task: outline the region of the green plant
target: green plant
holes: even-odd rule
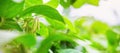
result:
[[[119,47],[120,35],[120,34],[113,31],[115,30],[113,29],[120,28],[119,26],[115,27],[111,27],[104,23],[87,16],[83,16],[82,18],[75,20],[75,22],[73,23],[67,18],[63,16],[55,9],[59,4],[63,6],[64,9],[70,8],[70,6],[73,6],[75,8],[79,8],[83,5],[85,4],[89,4],[93,5],[98,6],[99,2],[99,0],[60,0],[50,0],[49,2],[45,3],[43,3],[43,0],[0,0],[0,30],[15,31],[19,32],[20,33],[19,36],[13,39],[7,43],[3,45],[2,44],[2,48],[4,53],[48,53],[48,52],[50,53],[51,51],[55,53],[66,53],[70,52],[75,53],[89,53],[87,46],[80,45],[80,50],[75,48],[79,45],[77,41],[76,43],[76,40],[80,40],[84,42],[87,40],[88,41],[92,43],[90,44],[89,45],[89,46],[98,50],[102,53],[119,53],[119,51],[115,49],[118,47]],[[95,41],[95,38],[97,38],[100,40],[101,37],[108,42],[108,47],[104,47],[99,41]],[[38,19],[40,18],[44,18],[50,24],[48,25],[47,25],[43,23]],[[90,22],[90,18],[92,22],[90,25],[85,25],[85,23]],[[37,38],[41,38],[42,36],[42,40],[38,40]],[[101,34],[103,35],[96,36],[96,34]],[[0,35],[0,36],[4,36],[5,35]]]

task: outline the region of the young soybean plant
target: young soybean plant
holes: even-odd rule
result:
[[[6,53],[48,53],[49,51],[53,51],[55,53],[60,53],[60,51],[63,51],[59,49],[65,49],[69,48],[73,49],[73,51],[76,51],[72,53],[80,53],[80,51],[78,51],[74,50],[74,49],[77,44],[76,43],[72,37],[71,35],[75,33],[76,31],[70,22],[70,21],[65,18],[59,14],[59,12],[55,9],[59,4],[63,6],[65,9],[70,7],[71,6],[78,8],[82,6],[82,5],[86,3],[94,5],[98,5],[99,0],[66,0],[67,1],[61,0],[50,0],[49,2],[45,3],[44,4],[43,0],[0,0],[0,30],[12,31],[16,31],[20,33],[19,36],[13,39],[2,46],[3,51],[1,52]],[[46,25],[39,21],[39,18],[45,18],[48,22],[51,25]],[[42,38],[41,42],[36,39],[40,38],[41,36]],[[33,12],[35,15],[36,16],[32,16]],[[4,36],[5,35],[0,35],[0,36]],[[67,27],[65,26],[68,25]],[[67,53],[66,51],[65,53]],[[83,53],[85,53],[84,51]]]

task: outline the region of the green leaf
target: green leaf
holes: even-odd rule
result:
[[[23,10],[24,0],[16,1],[18,0],[0,0],[0,17],[11,18],[16,16],[17,15]]]
[[[50,23],[51,27],[52,27],[58,30],[64,30],[66,28],[64,23],[60,22],[61,21],[54,20],[47,18],[47,21]]]
[[[71,3],[71,0],[65,0],[67,1],[63,0],[60,0],[60,4],[65,8],[69,8]]]
[[[70,0],[71,5],[76,1],[78,0]]]
[[[26,34],[24,35],[23,35],[15,39],[16,41],[22,44],[27,47],[30,47],[35,46],[36,42],[36,40],[34,36],[35,35],[30,34]]]
[[[75,8],[79,8],[85,4],[86,2],[86,0],[76,0],[73,4],[74,9]]]
[[[92,42],[91,46],[96,49],[101,50],[105,50],[107,48],[103,48],[105,47],[100,44],[100,43],[92,41],[90,42]]]
[[[9,30],[17,30],[22,31],[22,29],[15,20],[11,19],[4,19],[3,23],[1,23],[0,28],[1,29],[3,29],[6,30],[4,29]]]
[[[80,18],[80,19],[75,20],[74,24],[75,22],[75,26],[80,27],[82,27],[83,24],[86,20],[84,18]]]
[[[108,43],[108,51],[112,53],[115,53],[113,52],[117,53],[116,52],[116,49],[119,44],[119,38],[118,34],[111,29],[110,29],[106,32],[106,36]]]
[[[29,8],[25,10],[21,13],[21,16],[25,16],[25,15],[34,13],[46,16],[49,18],[54,19],[60,21],[64,23],[64,21],[62,17],[57,10],[53,8],[46,5],[36,5],[38,6],[34,6]]]
[[[42,36],[47,37],[49,34],[47,26],[46,26],[42,23],[40,21],[40,28],[41,29],[37,30],[37,33],[41,35]]]
[[[97,6],[99,5],[99,0],[87,0],[87,3],[92,5]]]
[[[99,33],[105,33],[108,28],[109,28],[107,24],[99,21],[95,21],[92,25],[92,30],[94,30],[94,32]]]
[[[81,28],[79,34],[80,39],[83,40],[91,40],[91,36],[90,32],[89,32],[86,30]]]
[[[57,51],[59,52],[57,53],[83,53],[79,51],[80,50],[70,49],[62,49]]]
[[[44,2],[41,0],[25,0],[25,8],[37,5],[40,5]]]
[[[119,38],[117,33],[116,33],[112,30],[111,29],[107,31],[106,34],[106,35],[109,45],[114,46],[116,46],[118,42],[118,38]]]
[[[94,17],[84,16],[80,17],[79,19],[75,20],[75,26],[79,28],[83,28],[87,30],[90,30],[91,28],[91,24],[92,26],[93,21],[95,21]]]
[[[71,22],[71,21],[64,17],[64,20],[69,30],[70,28],[70,32],[71,31],[76,33],[76,29],[75,28]]]
[[[112,26],[112,29],[116,31],[114,32],[118,32],[116,33],[120,34],[119,31],[120,33],[120,25],[116,25],[118,26]]]
[[[45,4],[48,5],[54,8],[57,8],[58,4],[59,6],[59,1],[57,0],[51,0],[47,3]]]
[[[72,42],[74,45],[75,42],[70,38],[62,34],[53,34],[55,35],[51,35],[42,41],[39,48],[38,49],[36,53],[48,53],[48,51],[52,45],[53,42],[54,44],[54,41],[61,41],[62,40]]]
[[[78,0],[73,3],[73,7],[78,8],[82,6],[87,3],[92,5],[97,6],[99,5],[99,0]]]

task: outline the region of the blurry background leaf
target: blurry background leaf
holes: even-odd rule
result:
[[[58,8],[57,7],[59,4],[59,0],[51,0],[47,3],[45,4],[48,5],[54,8]]]
[[[82,6],[86,3],[86,0],[76,0],[73,4],[74,9],[75,8],[78,8]]]
[[[88,31],[84,29],[80,29],[79,34],[79,38],[82,40],[91,40],[91,36],[93,36],[89,33],[91,32],[88,32]]]
[[[17,1],[15,0],[0,0],[0,17],[11,18],[16,16],[17,15],[23,10],[24,0]]]
[[[119,38],[118,34],[113,31],[114,30],[109,29],[106,33],[106,37],[108,42],[108,51],[112,53],[115,53],[113,52],[117,53],[116,52],[116,49],[119,44],[119,39],[117,38]]]
[[[92,41],[90,42],[92,42],[91,46],[96,49],[103,51],[107,48],[103,48],[105,47],[100,44],[96,42]]]
[[[108,40],[109,45],[114,46],[116,46],[118,43],[118,34],[113,31],[114,30],[109,29],[108,31],[107,29],[106,36]],[[114,37],[114,38],[113,39],[113,37]]]
[[[35,35],[30,34],[26,34],[24,35],[23,35],[15,39],[18,43],[22,44],[27,47],[31,47],[35,46],[36,42],[36,40],[34,36]]]
[[[40,5],[44,2],[41,0],[25,0],[25,8],[37,5]]]
[[[27,9],[22,12],[21,16],[25,16],[25,15],[34,13],[46,16],[49,18],[60,21],[64,23],[64,21],[62,17],[57,10],[53,8],[46,5],[36,5],[38,6],[33,6]],[[48,9],[49,9],[49,10],[48,11]]]
[[[86,36],[87,34],[90,34],[92,31],[91,30],[93,30],[93,29],[91,29],[91,26],[92,24],[95,20],[94,17],[89,17],[89,16],[82,16],[82,17],[80,17],[79,19],[75,20],[74,24],[75,24],[75,26],[77,28],[77,31],[79,31],[80,32],[80,35],[83,35],[84,34],[86,38],[87,36]],[[90,37],[88,36],[88,37]],[[87,32],[87,33],[86,33]],[[88,32],[89,32],[89,33]],[[86,35],[85,34],[86,34]]]
[[[119,31],[120,33],[120,25],[115,25],[117,26],[112,26],[112,28],[116,33],[120,34]]]
[[[60,0],[60,4],[65,8],[69,8],[71,3],[71,0]]]
[[[66,24],[68,29],[71,29],[69,30],[73,32],[76,33],[76,29],[75,26],[73,26],[72,22],[68,19],[65,17],[64,16],[64,20]]]
[[[75,20],[75,25],[78,27],[82,27],[82,24],[86,21],[83,19],[79,19]]]
[[[92,5],[97,6],[99,5],[99,0],[87,0],[87,3]]]
[[[73,7],[78,8],[79,8],[85,4],[87,3],[92,5],[97,6],[99,5],[99,0],[77,0],[73,3]]]
[[[76,1],[78,0],[70,0],[71,5]]]
[[[107,24],[99,21],[95,21],[92,25],[92,30],[97,33],[105,33],[108,28],[109,28]]]
[[[93,21],[95,21],[94,17],[87,16],[83,16],[78,19],[76,19],[74,23],[76,27],[81,27],[79,28],[83,27],[81,28],[90,27]]]

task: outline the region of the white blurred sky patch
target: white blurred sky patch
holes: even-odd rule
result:
[[[90,47],[91,42],[87,41],[86,39],[86,41],[80,40],[76,40],[77,43],[81,46],[85,47],[88,52],[89,53],[100,53],[100,51],[99,51],[94,48]],[[79,45],[77,48],[78,49],[80,49]]]
[[[16,3],[20,3],[24,0],[11,0]]]
[[[0,47],[1,49],[1,45],[8,43],[10,41],[20,35],[19,34],[19,33],[14,31],[10,31],[0,30]]]
[[[43,0],[43,3],[46,3],[50,1],[51,0]]]
[[[89,5],[87,4],[83,6],[80,8],[76,9],[71,7],[70,10],[69,18],[72,22],[73,21],[79,17],[82,16],[93,16],[97,19],[107,23],[110,25],[115,25],[120,24],[120,0],[101,0],[100,3],[100,5],[99,6],[95,6]],[[62,11],[63,13],[63,8],[60,6],[57,8],[61,14],[63,14]]]

